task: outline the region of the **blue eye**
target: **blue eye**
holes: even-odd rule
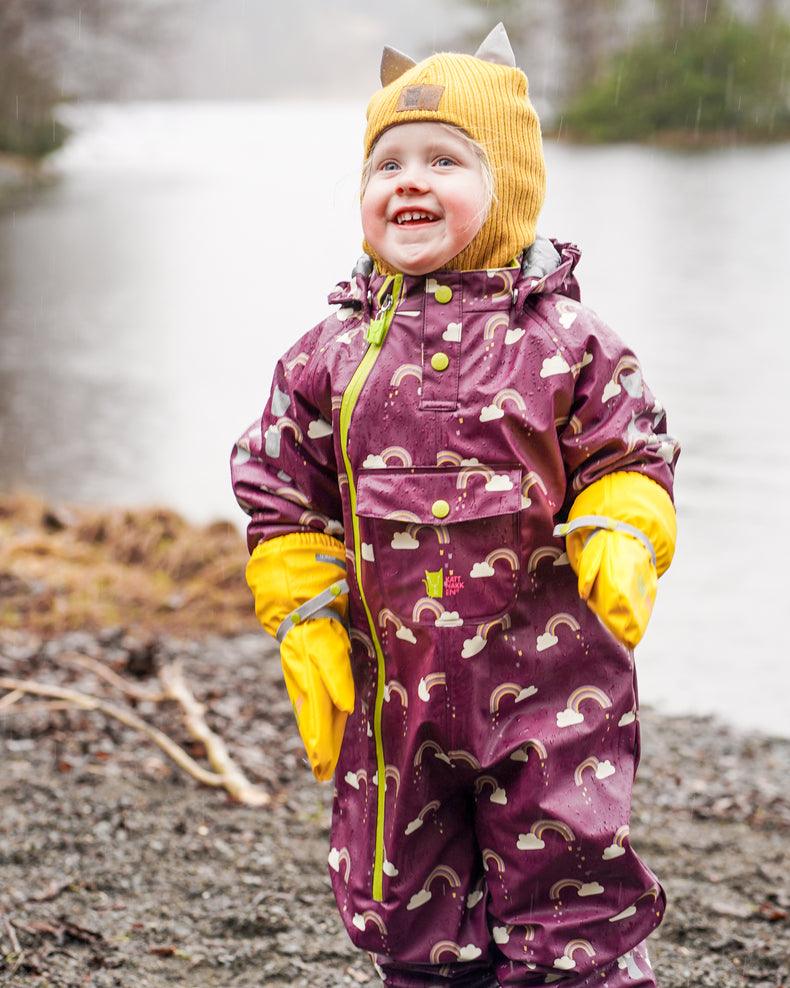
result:
[[[393,171],[397,170],[399,166],[396,162],[392,161],[388,161],[381,165],[381,171]]]
[[[455,161],[449,157],[442,157],[437,160],[437,164],[442,167],[451,167],[455,165]]]

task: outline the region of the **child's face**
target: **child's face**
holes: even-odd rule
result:
[[[363,195],[361,210],[362,226],[367,241],[376,253],[395,269],[411,275],[422,275],[442,268],[471,242],[482,226],[488,210],[488,193],[479,156],[463,138],[438,123],[414,122],[395,126],[383,132],[372,150],[369,179]]]

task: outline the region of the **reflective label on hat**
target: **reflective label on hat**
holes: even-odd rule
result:
[[[439,109],[439,104],[445,87],[436,85],[414,85],[404,87],[400,93],[396,112],[401,112],[409,110],[418,110],[435,111]]]

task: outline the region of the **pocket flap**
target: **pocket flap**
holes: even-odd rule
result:
[[[521,508],[521,469],[473,465],[468,467],[432,468],[373,469],[360,471],[357,477],[356,511],[359,516],[409,523],[439,525],[454,524],[519,512]]]

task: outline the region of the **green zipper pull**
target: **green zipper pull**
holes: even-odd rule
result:
[[[386,280],[379,294],[379,315],[371,321],[366,330],[366,339],[369,344],[379,346],[383,343],[395,312],[395,304],[401,289],[402,277],[399,273],[393,280],[392,276]],[[392,290],[388,289],[392,283]]]
[[[386,334],[387,328],[387,313],[391,310],[393,303],[392,293],[388,293],[385,297],[380,308],[378,316],[370,322],[366,332],[366,338],[369,343],[375,345],[381,345]]]

